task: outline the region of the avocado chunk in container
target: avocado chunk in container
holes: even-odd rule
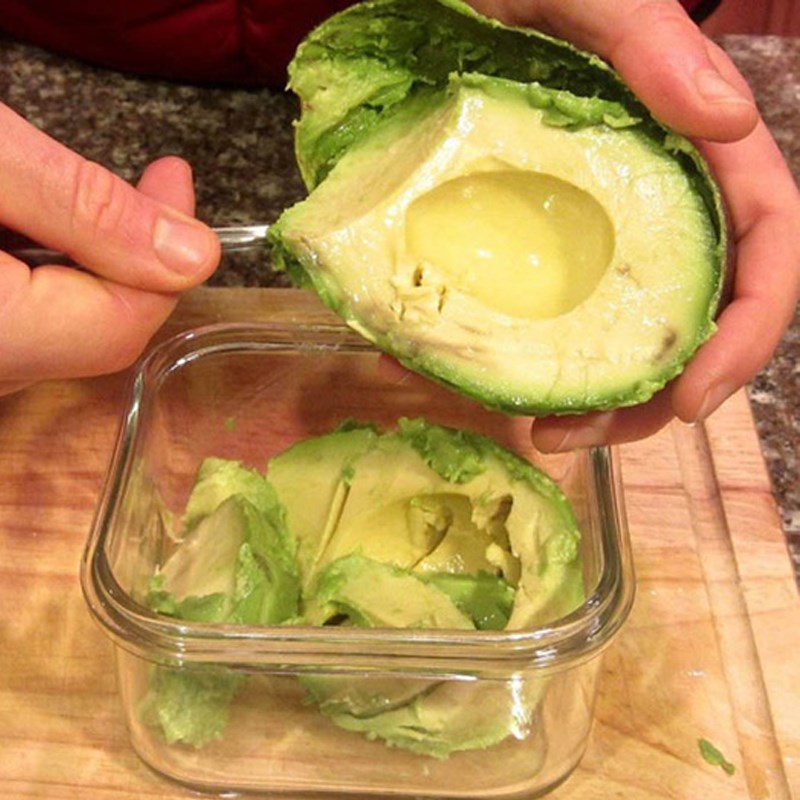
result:
[[[541,471],[487,437],[415,419],[400,419],[394,431],[347,422],[331,433],[301,441],[269,460],[265,476],[229,460],[207,459],[201,467],[184,516],[184,534],[152,578],[147,601],[153,610],[181,619],[251,625],[298,625],[462,631],[522,630],[562,618],[585,600],[578,530],[570,505],[557,486]],[[337,726],[424,755],[443,758],[456,751],[487,747],[530,731],[546,679],[526,681],[523,691],[503,680],[493,684],[406,677],[362,678],[356,675],[299,675],[309,700]],[[142,718],[168,740],[200,747],[225,735],[229,704],[246,680],[223,672],[188,672],[155,666],[141,709]]]
[[[603,61],[535,31],[509,28],[480,16],[458,0],[376,0],[356,5],[321,24],[301,45],[290,68],[291,85],[303,103],[295,137],[298,163],[311,194],[284,213],[270,232],[274,259],[298,284],[310,287],[353,328],[409,367],[490,405],[514,413],[572,413],[643,403],[675,376],[715,328],[726,257],[726,236],[721,197],[705,162],[690,142],[658,123]]]

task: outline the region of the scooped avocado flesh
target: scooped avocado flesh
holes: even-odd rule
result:
[[[524,630],[559,619],[584,601],[578,532],[569,504],[556,485],[539,470],[486,437],[404,418],[395,431],[380,434],[373,426],[348,424],[329,434],[306,440],[269,460],[265,477],[234,462],[211,459],[204,463],[188,506],[190,527],[153,577],[147,602],[154,610],[177,618],[230,623],[460,630]],[[374,678],[316,675],[299,678],[310,698],[338,726],[426,755],[444,757],[455,751],[493,745],[510,736],[524,737],[531,728],[544,683],[526,678],[525,686],[456,684],[406,677]],[[157,668],[142,707],[143,718],[169,740],[201,746],[223,734],[229,704],[244,682],[224,672],[194,673]]]
[[[297,131],[297,158],[311,191],[308,198],[285,212],[270,233],[275,260],[300,284],[311,288],[354,329],[409,367],[490,405],[513,413],[569,413],[643,403],[679,373],[700,344],[712,334],[721,290],[726,242],[721,200],[705,163],[690,143],[658,124],[606,65],[560,41],[487,21],[454,0],[375,0],[339,14],[318,28],[299,49],[291,70],[292,84],[304,103]]]

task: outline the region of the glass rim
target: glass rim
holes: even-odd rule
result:
[[[592,448],[589,457],[598,498],[603,569],[590,597],[568,615],[536,628],[510,631],[464,631],[281,626],[255,626],[181,621],[161,615],[138,603],[119,585],[106,555],[106,545],[129,482],[139,440],[138,431],[162,382],[175,370],[207,355],[273,351],[381,352],[342,324],[286,322],[215,324],[180,333],[153,348],[136,366],[130,382],[127,401],[79,570],[82,590],[90,611],[114,642],[123,649],[151,660],[212,663],[301,671],[304,666],[335,671],[378,669],[405,673],[489,677],[518,669],[571,667],[592,657],[607,646],[630,612],[634,594],[633,568],[617,457],[612,447]]]

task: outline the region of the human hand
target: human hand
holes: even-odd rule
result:
[[[9,393],[39,380],[96,375],[122,370],[133,362],[176,305],[178,293],[205,280],[215,269],[220,259],[219,241],[210,229],[194,219],[194,193],[190,166],[180,159],[168,156],[149,165],[136,189],[97,164],[91,163],[46,136],[0,103],[0,129],[4,143],[0,151],[0,223],[65,254],[90,271],[58,266],[42,266],[32,270],[6,253],[0,253],[0,394]]]
[[[718,332],[700,348],[682,374],[649,402],[635,407],[580,415],[536,419],[532,432],[534,444],[544,452],[640,439],[657,431],[675,416],[688,423],[705,418],[731,394],[751,379],[769,360],[791,318],[800,293],[800,194],[775,142],[760,117],[747,84],[724,51],[705,37],[675,0],[630,0],[622,4],[613,0],[470,0],[475,9],[513,25],[536,27],[606,57],[658,119],[695,140],[713,170],[725,196],[732,224],[732,244],[736,258],[732,300],[718,317]]]

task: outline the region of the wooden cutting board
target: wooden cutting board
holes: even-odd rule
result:
[[[747,401],[739,392],[703,427],[672,426],[649,440],[622,448],[622,462],[637,574],[638,598],[626,628],[606,655],[590,745],[580,768],[551,798],[608,799],[800,798],[800,604]],[[78,584],[78,566],[125,397],[126,377],[43,384],[0,401],[0,797],[97,800],[129,798],[185,798],[193,795],[151,773],[130,750],[116,693],[111,646],[86,611]],[[210,322],[284,318],[330,320],[315,298],[293,290],[199,289],[185,298],[163,334]],[[698,737],[710,738],[737,767],[733,778],[704,762],[698,751]]]

